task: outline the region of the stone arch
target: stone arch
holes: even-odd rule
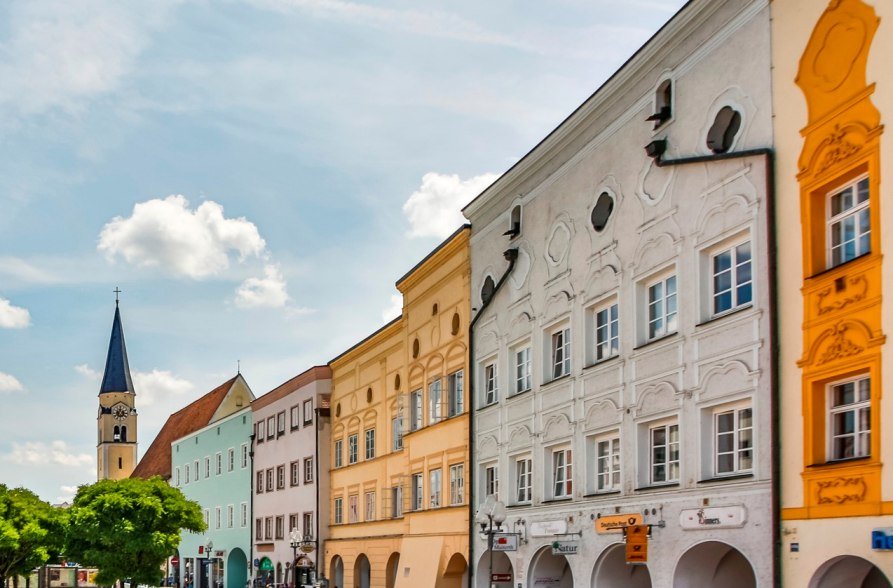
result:
[[[399,566],[400,554],[399,552],[393,552],[389,557],[386,565],[385,584],[385,588],[395,588]]]
[[[499,445],[498,440],[494,435],[488,434],[479,437],[479,455],[483,458],[497,455]]]
[[[637,400],[635,409],[637,416],[656,413],[678,407],[678,390],[671,382],[665,381],[660,381],[645,386],[641,391],[637,391]]]
[[[498,348],[499,344],[499,334],[492,322],[486,328],[482,329],[478,332],[476,343],[476,352],[481,353],[488,353]]]
[[[529,446],[533,436],[530,428],[525,425],[520,425],[514,428],[513,428],[509,435],[508,441],[508,445],[510,448],[523,447]]]
[[[363,553],[362,553],[357,556],[354,565],[353,584],[353,588],[371,588],[371,566],[369,558]]]
[[[330,561],[329,570],[329,577],[333,586],[344,587],[344,565],[342,557],[339,555],[334,555]]]
[[[650,573],[647,565],[631,565],[626,563],[625,543],[614,543],[605,548],[599,556],[594,565],[590,584],[592,588],[650,588],[652,584]]]
[[[475,588],[490,588],[491,584],[490,579],[490,572],[512,575],[512,582],[508,585],[514,585],[514,572],[511,560],[505,552],[491,552],[485,549],[480,557],[477,565],[475,569]]]
[[[696,390],[699,398],[723,395],[753,389],[756,385],[759,372],[751,371],[743,361],[736,359],[712,366],[703,373],[700,384]]]
[[[553,555],[551,546],[544,546],[535,553],[531,561],[528,576],[527,588],[574,588],[574,582],[572,570],[565,555]]]
[[[442,371],[444,363],[444,357],[439,353],[434,353],[428,357],[424,367],[429,375],[436,374],[441,371]]]
[[[756,588],[756,577],[752,564],[738,549],[726,543],[718,541],[704,541],[693,546],[683,553],[678,561],[674,572],[673,581],[674,588],[707,588],[711,587],[724,588],[730,586],[738,588]]]
[[[640,243],[634,257],[633,267],[637,269],[646,270],[656,269],[659,266],[674,258],[677,252],[678,246],[678,240],[675,236],[668,232],[662,232],[655,235],[646,241]]]
[[[815,365],[858,354],[869,348],[883,343],[885,339],[884,335],[874,336],[870,327],[864,321],[853,319],[839,322],[821,333],[815,340],[804,357],[797,364],[802,365]]]
[[[556,413],[547,418],[543,426],[543,440],[549,440],[559,438],[567,435],[572,428],[572,424],[568,416],[563,413]]]
[[[585,295],[589,298],[600,296],[607,292],[616,288],[620,285],[620,277],[621,271],[618,265],[607,263],[600,268],[591,272],[585,286]]]
[[[606,398],[593,403],[587,410],[585,416],[585,426],[587,430],[597,429],[610,424],[619,423],[618,415],[619,417],[620,408],[612,399]]]
[[[732,194],[713,205],[701,209],[697,220],[695,234],[699,243],[709,239],[723,234],[753,219],[753,210],[754,204],[741,194]]]
[[[409,391],[417,390],[424,385],[424,368],[417,363],[410,367],[408,377]]]
[[[467,576],[468,566],[465,557],[459,553],[454,553],[448,561],[444,569],[443,578],[443,582],[437,585],[445,588],[464,588],[467,584]]]
[[[808,588],[891,588],[891,582],[878,567],[868,560],[852,555],[841,555],[824,562],[816,571],[808,584]]]

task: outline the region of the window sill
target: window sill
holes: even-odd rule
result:
[[[548,381],[542,383],[541,388],[545,388],[549,387],[557,382],[560,382],[567,379],[571,378],[572,373],[568,373],[552,379]]]
[[[524,502],[520,502],[512,504],[506,505],[507,510],[508,509],[519,508],[528,508],[532,506],[532,502],[528,501]]]
[[[622,356],[618,353],[609,357],[598,360],[592,363],[585,366],[583,370],[588,370],[603,366],[619,360]]]
[[[747,479],[751,479],[754,477],[753,473],[741,473],[737,474],[727,475],[721,476],[717,476],[710,478],[698,480],[697,484],[716,484],[729,481],[738,481]]]
[[[633,352],[638,351],[661,342],[665,341],[678,336],[678,331],[650,340],[636,347],[634,347]]]
[[[680,486],[680,482],[673,482],[671,483],[661,484],[657,484],[635,488],[635,492],[646,491],[660,491],[658,490],[677,488]]]
[[[558,497],[545,500],[541,501],[541,504],[546,504],[564,502],[569,502],[573,500],[573,496],[569,496],[565,497]]]
[[[617,495],[621,494],[621,490],[612,490],[608,491],[602,491],[585,494],[583,497],[586,498],[598,497],[607,496]]]
[[[873,254],[869,251],[837,265],[826,268],[805,278],[806,282],[822,277],[827,274],[844,267],[869,257]]]
[[[486,410],[487,409],[498,405],[498,401],[496,402],[495,402],[478,407],[478,411]]]
[[[695,328],[704,326],[737,314],[746,311],[754,309],[753,303],[747,303],[747,304],[716,314],[705,320],[697,324]]]
[[[516,392],[508,396],[506,400],[514,399],[514,398],[522,396],[530,392],[531,392],[532,388],[527,388],[527,389]]]
[[[853,465],[860,465],[868,463],[874,464],[871,456],[860,456],[862,457],[857,457],[835,460],[830,460],[826,462],[806,466],[807,469],[829,468],[827,469],[844,468]]]

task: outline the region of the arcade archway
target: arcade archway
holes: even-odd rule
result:
[[[820,566],[809,583],[809,588],[891,588],[891,583],[879,568],[869,561],[857,556],[846,555],[834,558]]]
[[[528,575],[528,588],[574,588],[573,575],[567,558],[563,555],[553,555],[551,546],[547,546],[540,549],[533,557]]]
[[[344,564],[342,558],[338,555],[336,555],[331,559],[329,577],[332,583],[332,586],[337,586],[340,588],[344,588]]]
[[[735,548],[725,543],[716,541],[707,541],[694,546],[684,553],[675,568],[673,588],[727,588],[731,586],[738,588],[756,588],[756,580],[754,571],[749,561]]]
[[[226,560],[226,588],[244,588],[248,579],[248,574],[247,555],[239,548],[233,548],[229,553]]]
[[[630,565],[626,563],[625,543],[617,543],[607,547],[598,558],[592,572],[591,584],[592,588],[651,588],[652,584],[649,570],[646,565]]]
[[[393,552],[390,556],[386,565],[386,588],[394,588],[396,584],[396,580],[399,566],[399,562],[400,556],[399,552]]]
[[[364,554],[360,554],[355,561],[354,570],[354,588],[370,588],[371,576],[371,566],[368,557]]]
[[[511,580],[507,582],[498,582],[494,585],[500,588],[506,587],[507,588],[514,585],[514,571],[511,561],[505,552],[492,552],[492,570],[494,574],[502,574],[511,576]],[[489,588],[490,584],[490,551],[484,551],[479,560],[476,569],[475,576],[475,588]]]

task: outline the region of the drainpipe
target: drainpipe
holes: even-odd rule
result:
[[[779,427],[780,420],[779,347],[778,323],[777,266],[777,253],[775,207],[775,162],[774,151],[770,148],[760,148],[736,152],[667,160],[660,159],[666,145],[662,143],[654,161],[660,167],[755,157],[764,157],[766,168],[767,248],[770,327],[769,326],[770,362],[770,416],[771,438],[771,517],[773,532],[773,586],[781,586],[781,565],[782,551],[781,528],[781,481],[780,477],[781,437]]]
[[[247,585],[252,587],[254,580],[254,572],[255,570],[253,554],[254,555],[253,545],[255,525],[253,514],[254,498],[256,494],[254,486],[255,480],[254,464],[255,432],[255,428],[252,420],[252,432],[249,437],[250,441],[249,450],[249,466],[250,470],[249,474],[250,478],[249,485],[250,494],[249,505],[249,545],[248,574]]]
[[[468,565],[469,569],[468,582],[468,588],[474,588],[475,574],[474,543],[473,539],[475,535],[474,503],[473,498],[475,486],[475,474],[476,468],[474,454],[474,445],[475,441],[474,426],[476,407],[476,396],[474,392],[474,368],[475,364],[474,347],[474,327],[511,273],[515,265],[518,255],[518,248],[510,248],[503,253],[504,257],[510,264],[495,286],[492,294],[487,300],[483,300],[481,308],[471,321],[469,325],[469,359],[467,385],[469,397],[469,436],[468,440],[469,454],[469,503],[468,507],[469,517],[469,556]]]

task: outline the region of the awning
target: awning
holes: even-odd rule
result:
[[[437,586],[437,578],[442,572],[440,565],[443,548],[443,538],[437,537],[405,537],[401,543],[399,564],[395,588],[418,588],[422,586]]]

